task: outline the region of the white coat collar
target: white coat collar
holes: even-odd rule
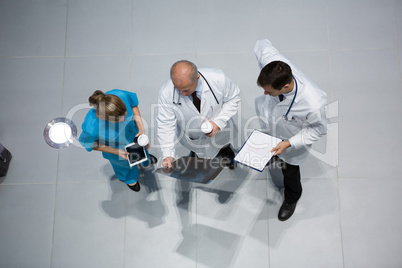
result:
[[[279,103],[282,104],[286,104],[290,103],[293,99],[296,92],[296,82],[297,84],[297,95],[294,102],[297,103],[299,102],[301,94],[304,88],[304,83],[294,75],[295,80],[295,84],[293,90],[290,92],[282,95],[286,96],[285,97],[285,100]]]

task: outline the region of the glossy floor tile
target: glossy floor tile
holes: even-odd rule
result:
[[[341,178],[339,183],[341,223],[343,237],[344,259],[345,267],[376,267],[380,266],[387,267],[399,267],[402,262],[402,257],[400,254],[402,236],[400,230],[402,223],[402,219],[397,205],[397,201],[402,184],[400,178],[393,179],[383,178],[362,179],[348,178]]]
[[[359,0],[351,1],[343,0],[341,1],[327,1],[328,15],[328,29],[330,41],[330,47],[337,50],[352,49],[376,49],[393,48],[397,45],[396,24],[396,20],[399,16],[395,9],[398,1],[392,1],[388,0],[384,1],[380,0],[369,1]]]
[[[197,19],[195,22],[197,26],[197,51],[201,53],[242,53],[251,51],[255,39],[257,39],[261,29],[260,16],[261,2],[256,0],[242,1],[235,1],[225,0],[219,1],[208,0],[204,1],[198,1],[198,6]]]
[[[106,182],[98,183],[84,183],[58,184],[56,202],[56,208],[54,218],[54,231],[52,253],[52,267],[75,267],[79,266],[94,267],[120,267],[123,265],[125,230],[125,218],[114,216],[125,214],[125,193],[126,187],[122,183],[111,181],[110,183]]]
[[[333,52],[331,56],[332,65],[334,69],[333,73],[334,88],[339,88],[334,93],[336,99],[339,99],[339,144],[339,176],[344,177],[398,177],[397,168],[399,161],[398,153],[402,144],[392,142],[398,135],[402,126],[391,118],[397,118],[402,111],[398,101],[402,96],[402,89],[400,83],[399,60],[398,49],[386,49],[386,50]],[[378,88],[389,88],[388,93],[382,97],[378,95]],[[383,162],[381,155],[386,155]],[[387,99],[386,95],[393,96]]]
[[[261,13],[262,19],[262,38],[270,37],[271,41],[275,43],[278,49],[282,51],[325,51],[329,49],[328,30],[327,1],[323,0],[314,0],[302,1],[288,0],[284,1],[264,0]]]
[[[197,41],[197,22],[195,18],[197,15],[197,1],[193,0],[186,1],[180,0],[166,1],[152,0],[150,1],[133,1],[132,26],[133,33],[132,38],[132,54],[137,55],[149,54],[153,55],[168,54],[188,54],[196,52]]]
[[[273,180],[274,189],[270,189],[268,193],[269,198],[267,203],[267,207],[269,214],[269,239],[271,267],[342,267],[343,263],[342,240],[342,231],[340,227],[340,223],[338,189],[336,179],[322,178],[314,179],[303,179],[303,194],[297,205],[295,213],[287,222],[281,222],[277,220],[277,215],[283,199],[278,190],[284,188],[279,181]]]
[[[238,188],[230,190],[230,187],[224,187],[216,188],[217,181],[212,182],[210,188],[199,187],[197,190],[197,225],[198,240],[197,245],[198,253],[197,261],[203,265],[200,267],[242,267],[249,265],[255,267],[265,267],[269,266],[269,260],[266,253],[269,250],[267,242],[268,234],[266,211],[264,211],[267,193],[267,184],[266,180],[248,180],[243,177],[234,175],[236,181],[231,181],[231,186],[235,185],[238,180]]]
[[[70,0],[68,3],[68,18],[66,48],[66,56],[111,55],[126,55],[130,54],[131,36],[130,32],[132,15],[131,13],[132,7],[132,1],[128,0],[118,0],[113,2],[102,0],[86,0],[82,1]]]
[[[33,184],[26,185],[1,185],[0,188],[0,250],[0,262],[2,267],[49,267],[51,258],[52,242],[54,218],[55,204],[55,196],[56,184],[37,185]]]
[[[253,0],[191,1],[87,0],[22,1],[0,0],[0,141],[13,155],[7,176],[0,178],[0,267],[87,267],[280,268],[284,267],[319,268],[402,267],[401,219],[397,201],[402,181],[398,171],[401,148],[399,140],[402,90],[402,2],[389,0],[319,0],[295,1]],[[141,115],[151,142],[150,152],[160,158],[162,154],[157,138],[156,115],[159,90],[168,79],[171,65],[181,59],[191,60],[199,67],[220,68],[241,90],[241,107],[237,116],[239,138],[229,141],[238,150],[253,129],[261,127],[255,115],[254,99],[264,93],[256,83],[259,70],[253,51],[256,40],[267,38],[290,60],[327,93],[330,128],[326,137],[314,144],[307,159],[301,166],[303,193],[292,218],[282,223],[276,217],[283,200],[283,176],[281,170],[272,165],[261,172],[239,165],[236,170],[225,169],[209,184],[184,182],[156,172],[157,167],[141,168],[140,193],[134,192],[117,179],[109,162],[98,152],[88,152],[76,141],[68,148],[57,150],[48,146],[43,139],[44,126],[53,118],[67,116],[73,120],[80,134],[85,115],[89,109],[88,98],[95,90],[125,89],[137,93]],[[178,145],[178,155],[188,155],[188,150]]]
[[[194,208],[195,200],[192,198],[186,198],[186,194],[182,194],[183,190],[176,180],[160,180],[151,172],[144,171],[144,176],[140,180],[142,188],[138,195],[127,188],[127,210],[125,215],[122,216],[126,218],[126,230],[125,267],[158,267],[162,266],[171,267],[196,267],[196,249],[194,246],[197,240],[196,227],[196,211]]]
[[[43,131],[47,123],[54,118],[59,117],[61,112],[60,101],[62,97],[63,71],[63,60],[59,58],[2,58],[1,63],[0,81],[1,87],[0,111],[1,125],[1,143],[13,153],[13,160],[10,164],[9,174],[4,180],[10,183],[52,183],[56,182],[58,151],[49,147],[43,139]]]
[[[1,27],[0,50],[0,57],[21,56],[29,57],[36,56],[64,56],[65,52],[67,11],[67,6],[68,0],[57,0],[51,1],[41,0],[35,1],[25,0],[21,1],[3,0],[0,3],[0,23]]]

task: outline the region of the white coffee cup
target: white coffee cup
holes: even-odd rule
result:
[[[139,143],[137,144],[141,146],[145,146],[149,143],[149,139],[147,135],[143,134],[135,138],[134,142]]]
[[[213,128],[212,122],[211,124],[208,120],[207,122],[202,123],[201,128],[202,132],[206,134],[208,134],[212,132]]]

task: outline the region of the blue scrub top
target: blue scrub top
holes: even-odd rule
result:
[[[79,142],[88,152],[92,151],[94,144],[96,140],[108,146],[115,148],[119,148],[124,150],[124,146],[133,142],[135,135],[139,132],[138,128],[133,120],[133,113],[132,108],[138,105],[138,101],[137,94],[119,89],[114,89],[104,93],[114,95],[120,98],[125,103],[127,110],[127,116],[123,122],[115,123],[99,119],[96,115],[96,110],[93,108],[88,112],[82,125],[82,132],[79,138]],[[113,154],[102,152],[104,158],[112,160],[118,160],[120,156]]]

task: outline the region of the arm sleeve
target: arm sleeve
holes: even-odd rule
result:
[[[158,113],[156,118],[158,131],[157,132],[158,140],[161,147],[163,159],[169,156],[175,158],[175,148],[176,134],[175,136],[176,128],[176,124],[177,120],[171,103],[167,103],[167,99],[166,96],[163,96],[163,87],[159,95],[158,104]]]
[[[258,108],[262,106],[264,102],[263,97],[265,96],[260,96],[255,99],[255,106],[254,104],[256,114],[258,118],[258,121],[260,125],[261,130],[265,132],[269,133],[269,125],[267,121],[261,113],[260,109]]]
[[[325,114],[325,107],[323,106],[318,110],[310,114],[307,119],[306,124],[302,129],[302,130],[295,135],[289,139],[291,146],[297,149],[303,146],[311,145],[318,140],[323,136],[327,134],[327,120]]]
[[[278,60],[281,61],[288,63],[288,61],[272,44],[269,40],[266,39],[257,41],[254,49],[254,53],[258,62],[260,69],[261,69],[270,62]]]
[[[223,103],[221,111],[211,120],[222,130],[226,127],[227,121],[237,113],[241,101],[240,96],[240,90],[238,86],[231,80],[225,75],[224,76]]]
[[[138,106],[139,103],[138,98],[136,93],[131,92],[127,92],[127,98],[129,103],[131,107],[132,108],[136,106]]]
[[[89,152],[91,152],[92,151],[94,146],[94,142],[99,139],[98,135],[94,132],[95,128],[93,123],[88,113],[82,125],[82,132],[79,137],[79,141],[82,146]]]
[[[91,152],[93,150],[94,142],[99,139],[96,138],[96,139],[86,132],[84,131],[80,134],[79,139],[79,141],[82,146],[89,152]]]

